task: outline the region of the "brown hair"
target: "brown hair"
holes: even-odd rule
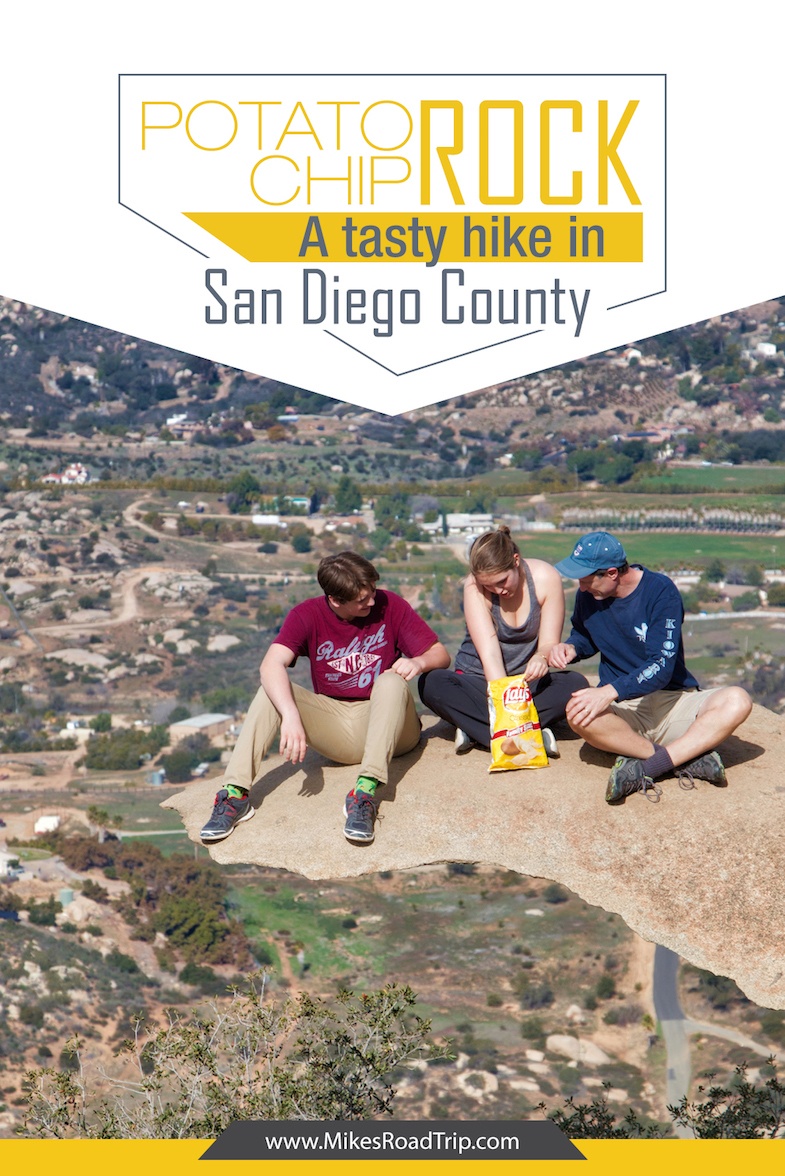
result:
[[[610,567],[616,567],[620,579],[629,572],[630,568],[629,562],[625,560],[624,562],[617,565],[611,565],[607,568],[599,569],[594,573],[595,575],[606,574]]]
[[[520,557],[520,552],[507,526],[501,526],[495,531],[489,531],[477,537],[472,545],[469,556],[470,571],[475,575],[488,575],[507,572],[514,566],[515,556]]]
[[[344,603],[352,602],[365,591],[373,589],[379,578],[379,574],[373,565],[363,557],[351,551],[343,551],[321,560],[317,570],[317,580],[324,593]]]

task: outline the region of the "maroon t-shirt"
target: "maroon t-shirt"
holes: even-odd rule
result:
[[[309,599],[296,606],[289,612],[274,642],[291,650],[296,655],[309,657],[314,692],[336,698],[351,700],[367,700],[378,676],[390,668],[399,657],[417,657],[438,641],[438,637],[403,598],[392,592],[377,590],[373,607],[368,615],[349,621],[339,618],[332,610],[325,596]]]

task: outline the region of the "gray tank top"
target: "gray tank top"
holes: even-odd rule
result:
[[[530,611],[522,626],[516,628],[507,624],[501,615],[500,598],[495,595],[491,605],[491,614],[499,641],[506,671],[508,676],[522,673],[537,647],[541,615],[541,610],[530,571],[525,561],[521,559],[521,566],[524,570],[530,603]],[[455,658],[455,669],[465,673],[484,675],[482,664],[470,636],[468,630]]]

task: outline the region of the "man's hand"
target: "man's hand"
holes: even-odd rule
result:
[[[304,760],[307,750],[307,744],[306,735],[299,715],[296,711],[292,716],[282,719],[280,737],[280,754],[284,759],[296,764]]]
[[[419,658],[411,658],[401,657],[395,661],[390,668],[392,672],[396,673],[406,681],[411,680],[423,672],[423,667]]]
[[[307,741],[301,718],[296,706],[287,670],[294,660],[294,653],[287,647],[274,642],[269,648],[262,662],[260,674],[263,689],[281,717],[280,753],[284,759],[296,764],[304,760],[307,749]]]
[[[586,727],[597,718],[608,711],[611,704],[618,696],[614,687],[610,685],[602,687],[590,687],[574,692],[566,706],[566,717],[569,723],[582,727]]]
[[[548,662],[550,666],[556,669],[563,669],[570,663],[576,659],[576,650],[573,645],[565,643],[560,643],[553,646],[548,656]]]
[[[535,681],[541,678],[547,674],[549,670],[548,658],[544,654],[535,652],[532,656],[524,669],[523,674],[527,681]]]

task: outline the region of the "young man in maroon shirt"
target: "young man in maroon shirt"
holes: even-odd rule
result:
[[[360,765],[357,783],[346,799],[344,833],[349,842],[373,842],[377,805],[374,798],[377,787],[386,782],[390,758],[411,751],[419,742],[420,724],[407,683],[423,671],[448,667],[451,658],[437,636],[404,599],[392,592],[377,590],[378,572],[368,560],[348,550],[322,560],[316,575],[325,596],[308,599],[292,609],[260,665],[261,686],[249,710],[226,770],[224,785],[216,797],[213,814],[200,833],[205,842],[223,840],[238,823],[254,816],[248,793],[280,729],[280,754],[295,765],[304,759],[308,745],[335,762]],[[313,693],[292,683],[287,672],[300,655],[310,659]]]

